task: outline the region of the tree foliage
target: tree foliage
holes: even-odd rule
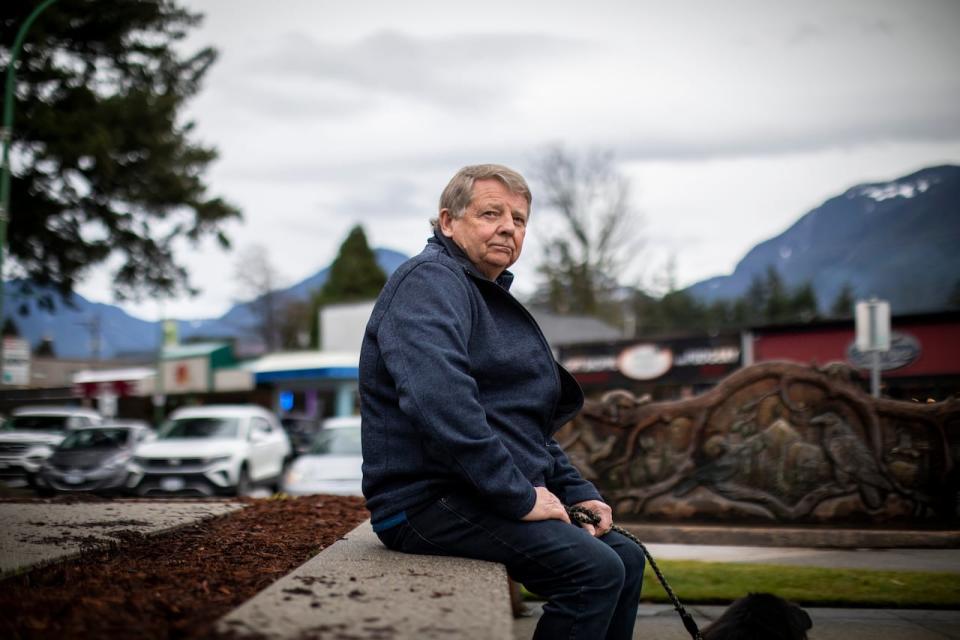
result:
[[[639,220],[630,203],[630,183],[615,167],[612,154],[605,152],[590,152],[578,156],[558,146],[546,150],[537,163],[532,174],[537,184],[536,201],[543,203],[543,207],[559,214],[562,224],[552,235],[544,234],[544,253],[537,269],[544,279],[533,301],[559,313],[575,313],[605,317],[619,304],[615,300],[619,280],[637,254],[636,228]]]
[[[831,317],[838,318],[848,318],[853,317],[856,300],[855,291],[850,283],[845,283],[840,290],[830,306],[829,313]]]
[[[317,298],[320,304],[375,299],[386,282],[386,275],[377,263],[375,255],[369,246],[362,226],[358,225],[353,227],[339,249],[337,257],[331,265],[328,277]]]
[[[229,243],[222,225],[240,213],[222,199],[209,196],[201,174],[216,156],[215,149],[190,141],[193,124],[182,120],[183,105],[200,90],[201,80],[217,56],[210,47],[185,56],[177,45],[202,17],[180,8],[171,0],[61,0],[43,12],[31,27],[19,56],[11,158],[12,174],[9,233],[10,274],[28,279],[36,292],[48,286],[66,299],[90,268],[113,258],[113,293],[119,299],[151,295],[173,295],[193,291],[186,270],[178,263],[174,245],[181,237],[194,242],[212,236],[225,248]],[[0,56],[6,68],[16,31],[37,3],[26,0],[10,0],[0,3]]]
[[[635,292],[632,303],[637,334],[649,334],[694,331],[711,331],[742,328],[757,325],[812,321],[818,317],[818,306],[815,291],[809,282],[791,288],[785,284],[780,274],[771,266],[763,274],[754,276],[746,292],[740,298],[703,303],[684,290],[671,290],[658,299],[642,292]]]
[[[374,253],[369,246],[362,226],[356,225],[351,230],[339,249],[337,257],[331,265],[325,285],[312,297],[312,336],[316,345],[318,336],[317,317],[320,308],[325,305],[337,303],[352,302],[375,299],[386,282],[387,276],[377,263]]]

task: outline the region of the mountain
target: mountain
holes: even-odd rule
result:
[[[705,302],[739,297],[745,293],[754,277],[763,275],[769,265],[775,268],[788,285],[796,286],[808,281],[814,285],[820,309],[827,309],[845,283],[850,283],[858,298],[875,295],[889,301],[894,314],[941,310],[947,307],[950,294],[960,281],[960,167],[948,165],[928,168],[889,182],[857,185],[807,213],[783,233],[754,247],[740,261],[732,274],[708,279],[686,288],[693,296]]]
[[[83,359],[91,357],[93,352],[91,336],[96,333],[90,329],[90,323],[98,319],[100,326],[100,358],[110,358],[134,355],[147,356],[155,351],[160,339],[161,330],[159,322],[139,319],[112,305],[90,301],[78,294],[74,295],[72,307],[58,302],[53,311],[39,308],[34,297],[24,294],[24,282],[15,280],[7,283],[4,316],[13,320],[22,336],[35,348],[45,336],[52,338],[55,352],[58,357]],[[219,318],[177,322],[181,339],[204,337],[227,339],[243,337],[255,322],[251,309],[252,301],[236,305]],[[322,286],[328,277],[329,266],[280,292],[286,299],[307,300],[310,292]],[[379,248],[374,251],[379,266],[389,275],[408,257],[394,250]]]

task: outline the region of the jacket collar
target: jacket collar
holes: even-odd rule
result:
[[[479,272],[475,266],[469,259],[465,252],[451,239],[442,234],[439,229],[435,229],[433,236],[428,239],[428,244],[437,244],[449,255],[457,261],[463,267],[466,272],[475,277],[484,280],[491,281],[486,276]],[[508,292],[514,279],[514,274],[508,270],[504,270],[494,282]]]

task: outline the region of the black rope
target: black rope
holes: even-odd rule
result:
[[[611,530],[616,532],[628,538],[640,547],[663,588],[671,600],[687,631],[694,640],[702,640],[702,635],[696,623],[691,615],[684,607],[666,580],[652,556],[641,541],[625,529],[616,525],[612,525]],[[579,526],[586,524],[597,526],[600,522],[600,517],[591,510],[578,506],[566,508],[572,522]]]

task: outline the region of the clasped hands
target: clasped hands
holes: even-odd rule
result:
[[[533,521],[553,519],[558,519],[570,524],[570,519],[560,499],[545,487],[535,486],[536,496],[536,503],[529,513],[521,519],[525,521]],[[581,524],[582,528],[595,537],[599,537],[609,532],[612,526],[612,510],[607,504],[598,500],[587,500],[574,505],[588,509],[598,515],[600,519],[599,525],[595,526],[585,523]]]

